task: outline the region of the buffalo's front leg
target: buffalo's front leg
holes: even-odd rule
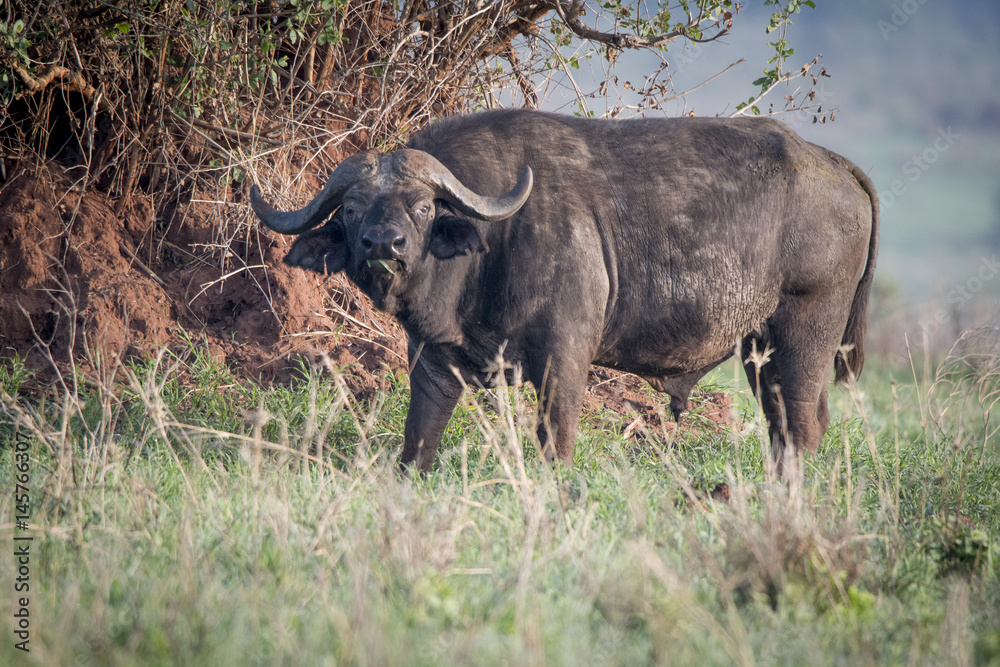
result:
[[[419,471],[428,471],[432,464],[446,426],[462,392],[462,386],[455,377],[445,372],[440,372],[417,360],[410,375],[411,398],[405,425],[404,442],[400,465],[405,467],[414,463]]]

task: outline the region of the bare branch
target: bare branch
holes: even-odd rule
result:
[[[26,88],[19,96],[26,94],[34,94],[44,89],[58,79],[61,87],[67,90],[80,93],[89,101],[93,99],[97,93],[96,89],[86,81],[80,71],[75,72],[65,67],[52,65],[38,77],[32,77],[30,73],[15,63],[10,63],[12,68],[22,80]],[[100,99],[98,107],[102,112],[110,108],[106,100]]]
[[[660,100],[661,103],[668,102],[681,98],[699,89],[722,76],[727,72],[741,63],[745,62],[745,58],[741,58],[737,61],[732,63],[714,75],[698,84],[682,92]]]

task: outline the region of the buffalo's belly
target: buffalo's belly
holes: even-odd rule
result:
[[[641,339],[626,339],[614,348],[604,350],[593,362],[594,364],[633,373],[642,376],[668,377],[688,374],[720,362],[732,355],[737,341],[736,337],[725,343],[720,340],[706,341],[701,344],[675,343],[673,338],[650,332],[649,336]]]
[[[594,363],[600,365],[648,376],[674,376],[698,371],[728,358],[743,338],[756,330],[773,314],[778,302],[778,294],[758,294],[758,300],[723,298],[715,300],[677,301],[626,314],[610,320]]]

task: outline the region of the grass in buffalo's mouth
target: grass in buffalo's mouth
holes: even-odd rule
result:
[[[376,260],[366,260],[366,266],[374,273],[386,273],[395,276],[397,272],[402,270],[404,266],[401,261],[395,260],[378,259]]]
[[[1000,469],[994,437],[998,376],[992,369],[945,362],[927,382],[871,363],[857,391],[833,395],[834,423],[800,484],[786,485],[766,471],[761,421],[749,396],[737,396],[739,424],[725,433],[622,439],[623,420],[604,412],[582,429],[574,469],[540,463],[532,439],[532,417],[525,391],[503,389],[465,396],[449,426],[435,471],[426,477],[403,478],[395,466],[407,401],[404,377],[370,403],[357,403],[330,369],[306,368],[295,386],[265,388],[232,376],[227,368],[195,352],[184,362],[164,356],[144,363],[104,368],[99,381],[66,382],[67,391],[32,397],[21,390],[31,377],[16,360],[0,364],[0,442],[23,443],[29,454],[29,531],[33,538],[30,574],[31,655],[46,665],[86,662],[113,664],[525,664],[984,663],[1000,659],[1000,582],[995,555],[1000,536]],[[25,657],[8,637],[0,649],[0,663],[15,664]],[[0,502],[7,517],[19,513],[12,489]],[[712,500],[711,490],[722,483],[730,489],[728,503]],[[709,378],[716,388],[729,385],[730,368]],[[3,587],[13,592],[14,569],[2,569]],[[8,481],[16,474],[9,455],[0,465]],[[15,531],[12,519],[4,531],[9,546]]]

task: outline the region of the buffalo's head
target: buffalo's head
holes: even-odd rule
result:
[[[430,256],[442,260],[488,249],[471,218],[489,222],[508,218],[523,206],[532,189],[532,172],[527,166],[512,191],[497,197],[480,196],[463,185],[456,176],[430,154],[418,150],[402,149],[388,156],[372,151],[357,154],[343,161],[330,177],[322,192],[301,210],[281,213],[263,201],[256,187],[251,190],[251,206],[264,225],[280,233],[300,235],[284,259],[285,263],[324,273],[343,271],[372,297],[378,307],[392,309],[388,301],[406,289],[408,280]],[[315,228],[329,218],[327,225]]]

